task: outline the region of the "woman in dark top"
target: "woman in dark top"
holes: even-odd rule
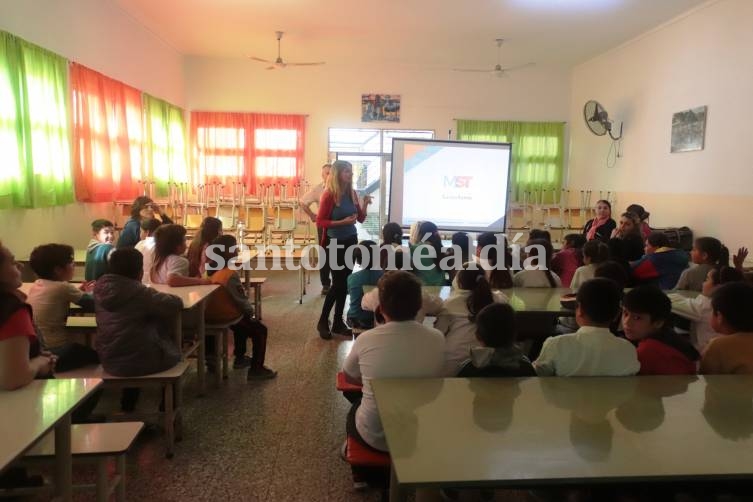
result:
[[[515,327],[515,311],[510,305],[501,303],[493,303],[481,309],[476,316],[476,337],[483,346],[471,348],[470,359],[462,366],[457,377],[513,377],[536,376],[536,372],[528,359],[515,345],[516,332]]]
[[[588,221],[584,227],[583,233],[586,237],[587,241],[598,239],[606,243],[610,238],[612,233],[617,226],[611,215],[611,204],[605,200],[599,200],[596,204],[595,209],[596,213],[596,217]]]
[[[141,220],[154,218],[156,212],[163,224],[171,224],[174,222],[163,213],[160,212],[158,206],[154,203],[152,199],[146,196],[139,196],[134,201],[131,208],[131,217],[124,226],[120,234],[117,244],[117,248],[132,247],[136,245],[140,240]]]
[[[347,291],[347,279],[352,271],[345,262],[347,249],[358,244],[357,237],[356,221],[363,223],[366,216],[366,207],[372,202],[369,195],[364,196],[363,204],[360,204],[356,193],[352,186],[353,173],[351,163],[340,160],[334,162],[320,201],[316,225],[326,230],[326,236],[329,240],[327,247],[327,259],[332,271],[332,284],[325,298],[317,328],[321,338],[330,340],[333,334],[349,335],[350,331],[342,320]],[[334,305],[335,313],[330,331],[329,315]],[[334,246],[340,246],[339,250]]]
[[[644,253],[644,241],[641,235],[640,218],[633,213],[626,212],[621,215],[618,227],[612,233],[612,237],[608,242],[610,253],[610,259],[619,263],[625,270],[630,279],[632,276],[632,270],[631,263],[640,259]],[[633,285],[629,279],[628,285]]]

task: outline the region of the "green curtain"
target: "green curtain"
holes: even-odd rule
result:
[[[0,208],[22,207],[26,208],[43,207],[67,204],[75,201],[71,172],[68,76],[68,63],[66,59],[0,30],[0,151],[2,155],[2,167],[0,171]]]
[[[186,130],[184,110],[167,102],[144,93],[143,98],[144,120],[144,171],[141,178],[155,182],[155,195],[168,196],[168,186],[170,182],[188,182]]]
[[[558,201],[563,177],[564,124],[549,122],[480,121],[475,120],[457,120],[457,139],[465,141],[492,142],[503,142],[512,143],[512,161],[510,177],[511,201],[523,200],[523,192],[543,192],[544,203],[553,203]]]

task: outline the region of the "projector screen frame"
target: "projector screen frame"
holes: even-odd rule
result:
[[[394,157],[396,141],[415,143],[442,144],[450,143],[460,145],[482,145],[495,147],[506,146],[509,148],[509,157],[507,177],[507,195],[505,198],[505,207],[503,219],[503,227],[501,230],[495,229],[482,230],[498,233],[502,233],[506,232],[507,228],[508,215],[510,206],[509,189],[511,181],[513,153],[514,144],[510,142],[483,142],[456,140],[448,140],[417,138],[407,138],[393,137],[390,160],[391,164],[390,173],[390,187],[389,197],[386,201],[387,207],[387,222],[392,221],[392,198],[394,194],[395,166],[395,161]],[[437,224],[438,231],[462,231],[474,233],[478,233],[483,232],[476,228],[462,228],[458,226],[448,226]],[[402,216],[399,223],[403,229],[408,229],[411,225],[404,225]]]

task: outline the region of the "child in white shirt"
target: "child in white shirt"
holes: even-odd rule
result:
[[[614,281],[601,278],[595,278],[584,283],[580,288],[577,295],[576,320],[580,328],[577,332],[549,338],[544,342],[540,355],[533,364],[538,376],[621,376],[634,375],[641,369],[635,347],[627,340],[614,336],[609,329],[610,325],[620,313],[620,304],[622,293]]]
[[[595,277],[595,272],[598,265],[609,259],[609,249],[606,244],[599,240],[593,240],[586,243],[582,249],[584,265],[576,269],[571,282],[570,287],[575,293],[583,282]]]
[[[543,239],[536,239],[529,242],[529,244],[526,248],[529,254],[524,265],[537,267],[534,269],[522,270],[516,273],[513,279],[513,287],[519,287],[542,288],[556,288],[562,286],[561,280],[551,269],[551,260],[553,253],[553,249],[550,242]]]
[[[183,226],[175,224],[168,224],[159,226],[154,235],[155,243],[153,262],[150,272],[150,283],[155,284],[165,284],[175,287],[212,284],[211,279],[189,277],[189,262],[183,255],[186,251],[186,230]]]
[[[141,233],[142,239],[135,245],[135,249],[139,251],[143,257],[143,276],[142,281],[145,285],[150,283],[150,273],[153,261],[155,244],[154,236],[155,230],[163,223],[155,217],[141,220]]]

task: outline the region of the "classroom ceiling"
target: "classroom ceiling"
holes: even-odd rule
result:
[[[231,58],[253,55],[268,59],[276,58],[275,30],[285,31],[281,53],[287,61],[327,61],[328,65],[367,66],[401,65],[437,68],[492,66],[496,63],[495,38],[507,38],[502,54],[503,66],[534,62],[540,65],[570,67],[596,56],[702,3],[707,0],[369,0],[126,0],[114,0],[120,7],[166,42],[185,55]]]

